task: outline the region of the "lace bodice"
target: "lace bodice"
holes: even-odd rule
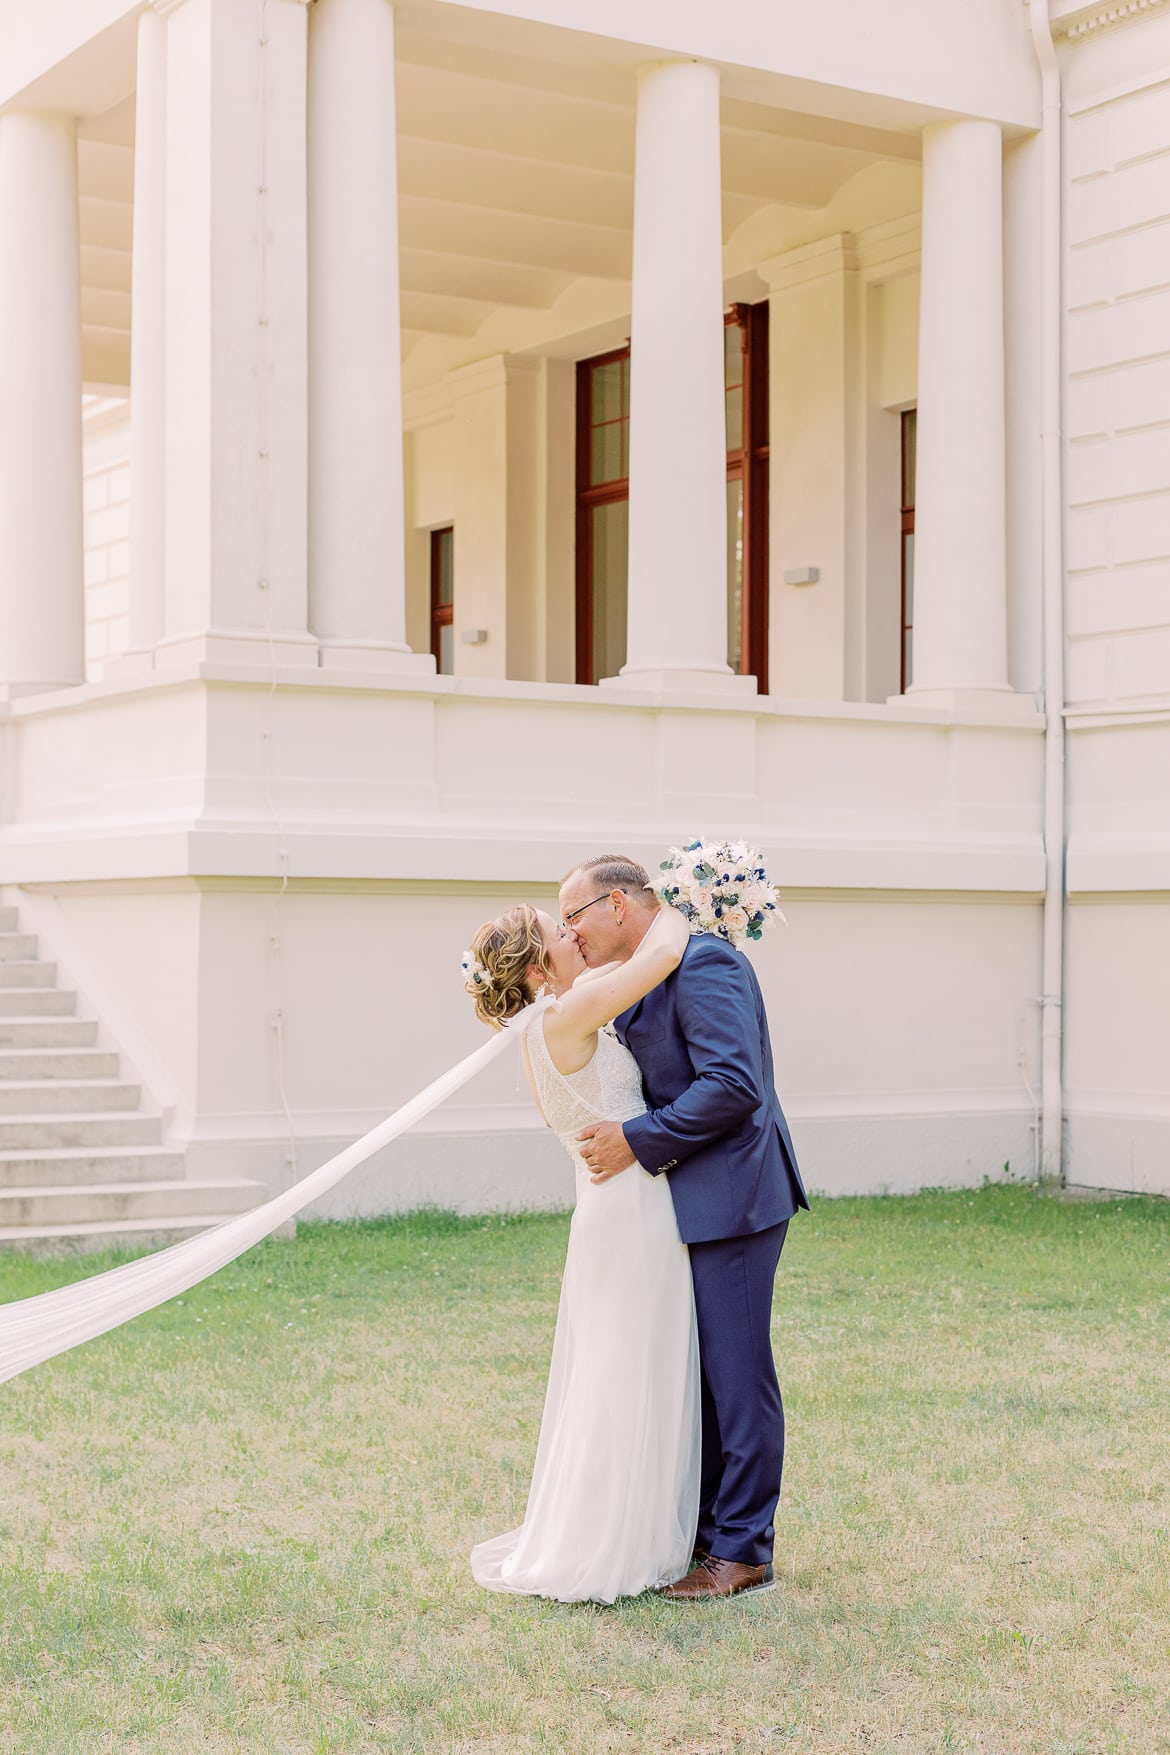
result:
[[[646,1112],[640,1071],[632,1054],[608,1028],[599,1033],[597,1050],[587,1065],[574,1074],[562,1075],[552,1062],[544,1037],[544,1017],[539,1017],[527,1033],[529,1057],[540,1105],[548,1122],[572,1156],[577,1157],[575,1133],[598,1120],[624,1120]]]

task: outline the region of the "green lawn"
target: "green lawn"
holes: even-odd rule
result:
[[[789,1462],[778,1526],[777,1591],[757,1599],[690,1610],[649,1597],[608,1610],[483,1595],[468,1575],[470,1544],[520,1520],[535,1441],[567,1227],[564,1216],[460,1221],[440,1215],[352,1226],[303,1226],[296,1243],[269,1243],[162,1310],[4,1386],[0,1449],[0,1750],[54,1755],[221,1750],[326,1755],[373,1751],[787,1752],[791,1755],[967,1750],[1003,1755],[1170,1751],[1170,1597],[1168,1593],[1170,1203],[1066,1203],[1018,1187],[969,1193],[821,1203],[795,1222],[779,1277],[774,1332],[789,1420]],[[58,1284],[98,1264],[0,1259],[0,1299]]]

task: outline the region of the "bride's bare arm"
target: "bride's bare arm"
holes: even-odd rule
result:
[[[677,969],[691,933],[685,918],[675,908],[661,905],[658,916],[626,962],[612,964],[579,978],[560,1003],[556,1026],[558,1034],[587,1037],[644,997]]]

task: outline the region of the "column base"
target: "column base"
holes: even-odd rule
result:
[[[633,670],[626,667],[615,677],[601,678],[598,686],[604,690],[625,691],[647,691],[657,694],[690,694],[699,693],[713,696],[754,697],[759,693],[756,677],[740,675],[727,670],[700,670],[668,667]]]
[[[80,686],[86,680],[83,676],[46,680],[29,680],[9,681],[0,683],[0,706],[27,696],[64,690]]]
[[[423,676],[436,674],[436,661],[432,654],[415,652],[407,647],[378,642],[345,642],[321,641],[319,649],[319,662],[322,669],[340,671]]]
[[[904,694],[887,697],[887,704],[940,709],[965,717],[991,716],[998,719],[1006,715],[1031,720],[1041,710],[1033,696],[1007,688],[936,687],[912,685]]]
[[[165,639],[154,650],[155,669],[204,664],[238,666],[252,670],[276,667],[316,668],[318,661],[318,643],[312,635],[283,631],[274,633],[270,637],[263,631],[235,630],[228,632],[208,630],[202,633]]]

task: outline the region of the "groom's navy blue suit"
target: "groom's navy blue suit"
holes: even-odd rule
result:
[[[759,983],[747,958],[713,936],[692,936],[676,973],[616,1020],[617,1034],[639,1061],[649,1112],[622,1123],[625,1138],[643,1168],[653,1174],[667,1171],[681,1237],[689,1245],[698,1323],[702,1385],[702,1481],[697,1543],[721,1558],[758,1566],[771,1560],[784,1450],[784,1420],[769,1334],[774,1276],[790,1219],[798,1207],[808,1207],[787,1125],[776,1094],[769,1032]]]

